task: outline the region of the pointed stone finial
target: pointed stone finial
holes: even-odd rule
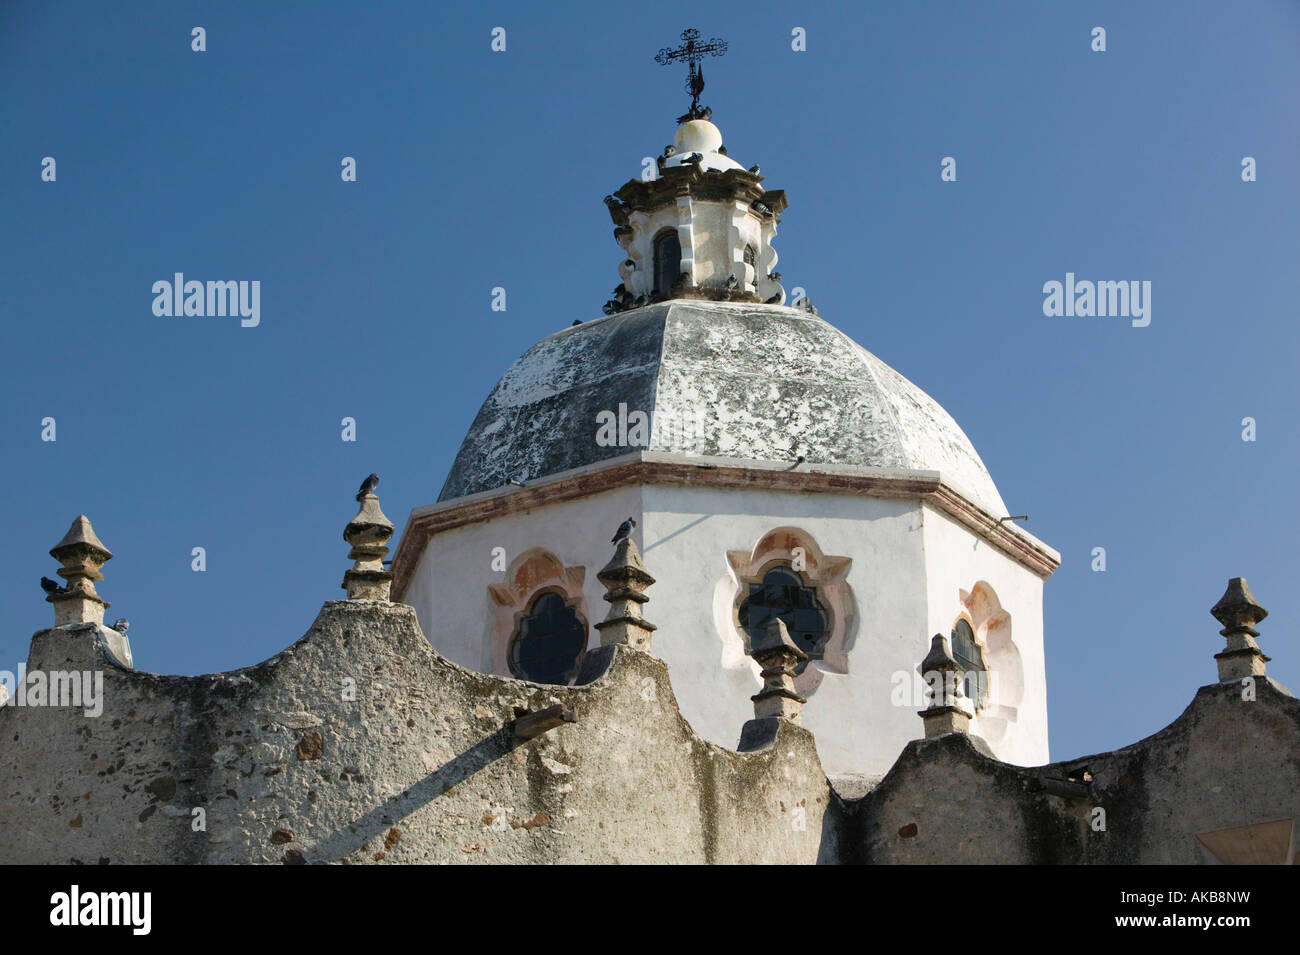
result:
[[[605,620],[594,624],[600,634],[602,646],[621,644],[648,652],[656,626],[643,619],[641,606],[650,600],[644,591],[656,581],[644,567],[637,547],[631,537],[623,537],[617,541],[614,555],[605,567],[597,573],[597,579],[608,588],[604,598],[611,605]]]
[[[932,695],[929,707],[917,714],[922,717],[926,739],[951,733],[968,733],[970,715],[961,707],[959,690],[963,669],[950,652],[947,638],[941,634],[934,634],[930,649],[920,666],[921,675],[931,689]]]
[[[388,544],[395,527],[381,511],[378,497],[369,489],[362,492],[357,495],[360,505],[358,513],[346,527],[342,537],[352,546],[348,556],[355,561],[353,568],[346,572],[342,586],[347,592],[348,600],[389,601],[392,573],[384,569],[384,558],[389,551]]]
[[[763,688],[751,698],[755,706],[755,718],[777,717],[799,723],[802,706],[807,701],[795,692],[794,685],[795,669],[809,657],[793,641],[784,622],[775,616],[767,621],[763,636],[750,648],[750,654],[762,668]]]
[[[1269,657],[1262,652],[1255,639],[1259,634],[1253,627],[1267,616],[1267,611],[1255,601],[1244,578],[1230,578],[1226,592],[1209,612],[1224,626],[1220,632],[1227,640],[1226,650],[1215,655],[1220,682],[1236,682],[1246,677],[1264,675]]]
[[[78,515],[63,538],[49,553],[64,566],[56,572],[68,582],[66,586],[50,592],[46,599],[55,607],[55,627],[69,624],[91,622],[102,625],[105,610],[111,605],[99,596],[94,587],[95,582],[104,579],[100,569],[113,555],[97,537],[86,515]]]

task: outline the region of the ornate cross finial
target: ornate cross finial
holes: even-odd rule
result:
[[[665,48],[661,49],[655,58],[657,63],[664,65],[680,61],[687,61],[689,70],[685,88],[692,97],[691,106],[688,112],[678,119],[679,124],[693,119],[706,118],[707,108],[701,109],[699,105],[699,98],[704,88],[704,78],[699,64],[706,55],[721,56],[727,52],[727,41],[717,38],[701,41],[699,31],[692,28],[682,32],[681,37],[683,45],[675,49]]]

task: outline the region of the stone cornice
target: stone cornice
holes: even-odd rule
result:
[[[660,177],[647,182],[639,179],[630,180],[614,194],[619,204],[608,204],[611,218],[616,226],[627,227],[630,213],[638,211],[648,212],[685,196],[708,201],[740,201],[748,205],[760,200],[775,218],[789,205],[784,190],[764,190],[759,184],[763,177],[746,171],[734,169],[722,172],[701,170],[694,165],[665,168]]]
[[[586,497],[612,489],[644,484],[720,488],[743,488],[917,499],[937,509],[1045,580],[1059,567],[1060,554],[1027,532],[990,515],[943,482],[939,471],[804,464],[793,470],[788,464],[643,451],[637,451],[595,464],[539,479],[522,488],[510,486],[412,510],[392,564],[394,601],[403,600],[418,561],[431,537],[447,530],[564,501]]]

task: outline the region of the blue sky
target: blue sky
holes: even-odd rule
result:
[[[274,654],[306,631],[323,600],[339,598],[355,485],[372,470],[382,474],[382,506],[400,528],[410,508],[432,503],[478,406],[507,365],[539,338],[601,312],[621,259],[602,200],[663,149],[685,104],[681,71],[652,61],[688,25],[729,40],[727,57],[706,62],[706,96],[731,154],[790,195],[777,242],[786,287],[805,286],[825,317],[937,398],[970,435],[1013,514],[1064,555],[1045,592],[1051,747],[1058,760],[1123,745],[1162,728],[1214,674],[1219,629],[1207,612],[1231,576],[1244,575],[1271,616],[1260,628],[1272,676],[1300,688],[1294,532],[1298,525],[1296,412],[1300,2],[794,4],[749,3],[565,4],[10,2],[0,7],[0,305],[8,356],[0,393],[8,532],[0,556],[0,668],[14,669],[52,613],[36,583],[57,566],[46,552],[82,512],[115,554],[100,590],[128,618],[138,667],[190,674],[245,666]],[[261,281],[261,323],[153,316],[151,285],[174,274]],[[1044,316],[1042,285],[1071,271],[1080,278],[1152,282],[1152,322]],[[357,157],[358,182],[340,182],[341,157]],[[939,182],[943,156],[957,158],[957,183]],[[340,441],[342,417],[357,419],[358,441]],[[190,51],[192,27],[207,29],[207,52]],[[207,572],[190,571],[192,547],[207,549]],[[1257,159],[1258,182],[1241,181],[1243,156]],[[1092,27],[1106,27],[1107,52],[1090,50]],[[494,286],[507,288],[508,311],[490,310]],[[41,442],[43,417],[57,419],[57,442]],[[507,52],[489,50],[495,26],[507,29]],[[1095,546],[1107,548],[1106,573],[1089,569]],[[44,156],[56,158],[57,182],[40,181]],[[791,51],[792,28],[807,30],[807,52]],[[1257,419],[1257,441],[1240,439],[1245,416]]]

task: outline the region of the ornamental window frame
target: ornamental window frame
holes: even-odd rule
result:
[[[795,679],[795,691],[806,698],[814,693],[828,674],[845,674],[849,672],[849,654],[857,636],[859,615],[855,597],[846,580],[853,563],[851,557],[826,555],[811,534],[795,526],[780,526],[769,531],[758,540],[752,551],[727,551],[733,587],[729,611],[729,632],[723,632],[723,666],[751,665],[757,680],[759,668],[748,655],[751,640],[739,620],[740,605],[750,595],[750,585],[760,584],[767,572],[777,565],[784,564],[797,572],[805,584],[814,590],[827,613],[830,635],[823,645],[821,658],[810,662]],[[736,645],[739,653],[727,649]],[[723,626],[723,617],[718,617],[718,624]]]
[[[559,586],[546,586],[534,592],[523,609],[516,612],[513,631],[507,643],[506,653],[507,665],[512,676],[518,679],[545,685],[572,685],[581,669],[590,638],[590,626],[578,606],[578,601],[569,598]],[[566,611],[571,611],[583,635],[582,642],[570,668],[564,675],[564,683],[555,683],[541,680],[536,676],[524,671],[518,659],[518,650],[525,623],[536,614],[539,602],[548,597],[557,597]]]
[[[593,646],[590,612],[584,592],[586,570],[584,566],[568,566],[553,552],[541,547],[534,547],[521,552],[508,567],[501,582],[488,585],[487,592],[489,610],[487,623],[490,648],[490,671],[496,675],[517,678],[511,665],[512,643],[524,618],[528,616],[535,601],[547,591],[559,593],[586,629],[587,637],[583,655]]]

